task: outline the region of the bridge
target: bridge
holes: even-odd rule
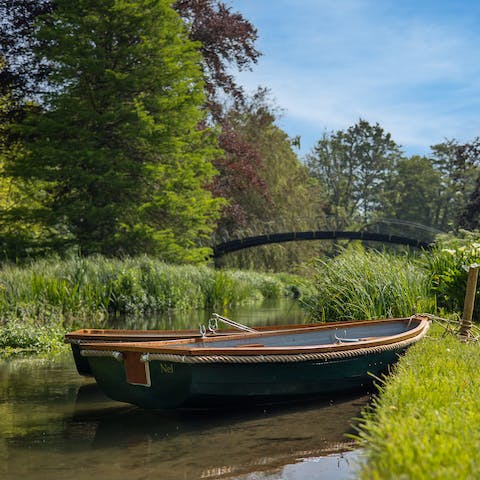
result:
[[[227,241],[219,244],[213,247],[213,258],[217,259],[225,254],[251,247],[276,243],[282,243],[294,241],[321,240],[332,240],[341,239],[371,241],[404,245],[416,248],[428,249],[430,245],[430,241],[421,240],[397,235],[365,231],[337,231],[332,230],[328,231],[307,231],[265,234]]]

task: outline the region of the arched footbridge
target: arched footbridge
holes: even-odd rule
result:
[[[225,254],[251,247],[276,243],[282,243],[296,241],[321,240],[331,240],[342,239],[371,241],[410,246],[410,247],[427,249],[430,245],[428,242],[421,240],[395,235],[362,231],[335,231],[310,231],[296,232],[276,233],[254,236],[223,242],[213,247],[213,258],[217,259]]]

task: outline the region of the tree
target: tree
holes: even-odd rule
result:
[[[210,133],[198,128],[203,116],[200,106],[204,101],[198,46],[189,40],[181,20],[171,8],[168,0],[126,0],[121,2],[81,0],[77,2],[58,0],[52,13],[38,17],[38,55],[41,61],[50,64],[49,91],[42,96],[43,110],[32,113],[17,127],[25,140],[26,153],[14,162],[6,163],[6,173],[16,179],[44,182],[47,191],[41,208],[31,208],[28,215],[41,219],[61,246],[77,245],[83,254],[100,253],[112,255],[154,252],[169,260],[189,260],[201,258],[206,251],[198,247],[199,241],[212,231],[220,203],[203,186],[213,178],[214,170],[211,161],[216,151]]]
[[[322,194],[327,197],[329,213],[334,218],[335,228],[343,228],[347,225],[358,222],[367,223],[371,220],[383,204],[385,194],[389,194],[386,188],[401,153],[399,146],[393,141],[390,134],[385,132],[378,124],[373,125],[361,119],[356,124],[345,131],[340,130],[329,134],[324,134],[307,157],[307,166],[311,176],[318,180]]]
[[[26,99],[32,99],[44,85],[43,84],[47,71],[47,66],[34,54],[34,50],[38,45],[36,34],[37,27],[35,22],[38,17],[51,11],[53,3],[49,0],[0,0],[0,49],[0,94],[9,95],[12,107],[15,103],[23,104]]]
[[[218,0],[178,0],[172,5],[184,20],[188,28],[190,39],[201,42],[201,51],[203,58],[203,68],[206,80],[206,89],[209,108],[215,119],[221,118],[222,110],[218,97],[220,92],[231,96],[237,101],[242,102],[245,98],[242,88],[237,84],[231,71],[232,63],[240,70],[244,70],[257,61],[259,54],[254,45],[257,39],[257,31],[250,22],[237,12],[233,12],[225,3]]]
[[[442,180],[440,172],[435,168],[431,159],[419,156],[399,159],[391,182],[389,197],[386,201],[385,208],[386,217],[418,223],[426,226],[437,227],[436,220],[437,209],[442,193],[441,184]]]
[[[258,32],[251,23],[220,0],[176,0],[172,6],[179,13],[187,27],[189,38],[198,43],[203,59],[202,65],[206,79],[205,85],[209,102],[213,105],[217,101],[216,97],[220,91],[239,99],[243,99],[243,90],[236,82],[230,69],[233,64],[240,70],[248,68],[257,61],[259,54],[255,47]],[[34,55],[34,49],[38,46],[36,21],[38,17],[54,10],[56,3],[52,0],[0,0],[0,56],[4,57],[6,63],[0,71],[0,85],[13,86],[24,94],[35,95],[44,87],[43,82],[51,67],[48,62]]]
[[[24,119],[27,114],[36,108],[33,102],[41,89],[45,87],[46,67],[34,54],[34,48],[39,45],[35,35],[37,29],[35,23],[37,17],[51,11],[51,3],[46,0],[0,0],[0,72],[0,250],[3,255],[12,258],[35,253],[31,246],[43,233],[42,228],[38,221],[29,221],[22,212],[25,206],[39,205],[38,198],[43,194],[41,185],[13,178],[6,174],[5,167],[6,162],[13,163],[24,151],[24,146],[18,131],[13,127]]]
[[[222,186],[222,193],[229,201],[229,206],[235,206],[234,212],[230,208],[225,210],[217,231],[220,240],[277,232],[308,230],[315,228],[317,218],[323,215],[323,202],[314,192],[315,181],[310,178],[306,169],[293,150],[291,140],[276,124],[278,113],[268,97],[268,91],[260,89],[241,106],[233,106],[225,116],[228,126],[242,142],[238,143],[227,149],[224,140],[221,144],[226,154],[221,161],[229,170],[215,179],[216,184]],[[221,260],[229,266],[284,270],[311,258],[317,246],[303,242],[276,245],[250,250],[244,250]],[[229,180],[228,186],[222,182]],[[240,175],[234,174],[240,170]]]
[[[459,208],[458,223],[460,227],[466,228],[471,230],[480,228],[480,138],[477,137],[470,143],[461,146],[457,151],[457,164],[459,172],[458,176],[463,186],[463,196],[464,200],[463,205]]]

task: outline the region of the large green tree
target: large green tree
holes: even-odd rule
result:
[[[373,219],[384,204],[384,200],[391,177],[401,153],[399,146],[394,142],[389,133],[385,132],[379,124],[373,125],[361,118],[353,127],[328,134],[324,134],[307,157],[307,166],[311,175],[318,180],[322,193],[328,200],[328,207],[336,228],[343,228],[359,222],[366,223]]]
[[[195,260],[206,253],[198,244],[213,228],[219,204],[204,187],[215,175],[211,160],[216,152],[210,133],[197,128],[203,117],[201,106],[204,101],[201,61],[197,45],[191,42],[180,18],[167,0],[80,0],[75,2],[58,0],[52,13],[38,17],[38,58],[50,65],[47,93],[41,98],[44,108],[29,116],[17,127],[25,141],[26,153],[15,161],[6,164],[6,173],[14,178],[41,182],[47,186],[41,208],[31,208],[27,215],[42,220],[59,246],[77,245],[82,253],[125,254],[156,253],[170,260]]]
[[[471,142],[462,146],[457,149],[456,164],[459,171],[457,175],[460,180],[456,182],[464,185],[462,198],[464,201],[458,210],[457,222],[458,226],[469,229],[480,229],[480,139],[478,137]]]
[[[389,195],[385,197],[384,212],[386,217],[420,224],[431,227],[438,228],[437,219],[439,204],[443,203],[442,180],[441,173],[435,167],[431,158],[418,156],[413,156],[408,158],[401,158],[398,162],[389,187]]]

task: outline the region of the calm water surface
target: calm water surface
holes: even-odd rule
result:
[[[366,394],[297,404],[217,410],[185,411],[148,411],[109,400],[98,390],[93,380],[79,377],[69,354],[53,360],[8,360],[0,363],[0,479],[89,479],[98,478],[128,480],[146,479],[167,480],[214,479],[263,480],[354,479],[360,452],[352,450],[352,441],[345,435],[353,431],[352,425],[369,399]],[[274,308],[268,307],[272,312],[261,314],[261,323],[286,323]],[[235,320],[251,324],[246,313],[237,313]],[[162,326],[150,319],[150,328]]]

